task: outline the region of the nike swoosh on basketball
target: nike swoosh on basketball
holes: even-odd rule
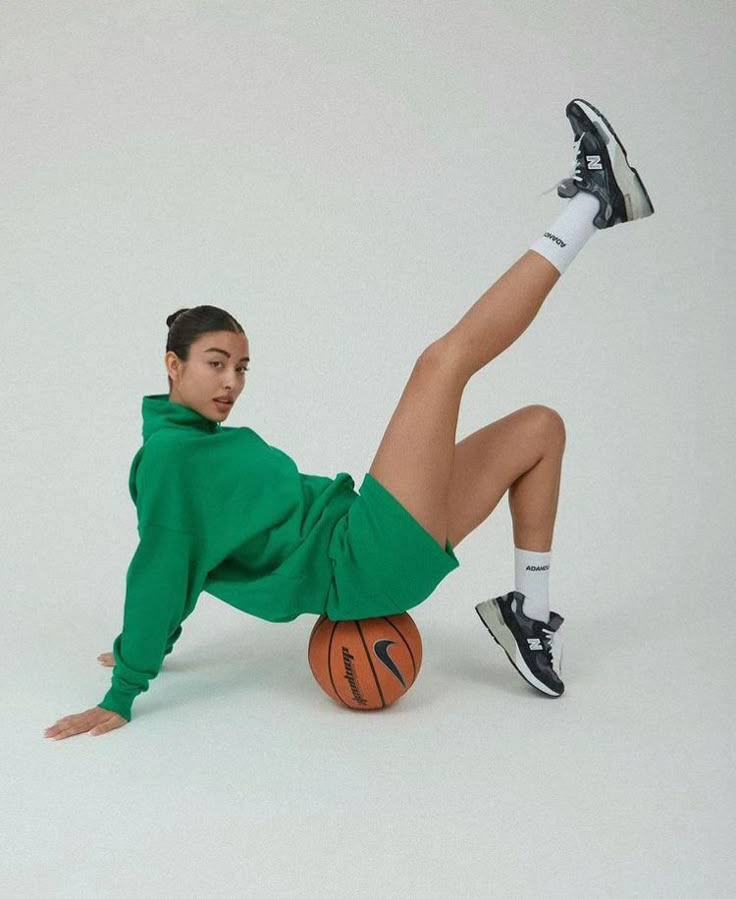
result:
[[[389,646],[395,645],[396,641],[385,639],[375,641],[373,648],[375,655],[381,662],[400,682],[406,689],[406,684],[402,675],[396,664],[391,658],[388,651]]]

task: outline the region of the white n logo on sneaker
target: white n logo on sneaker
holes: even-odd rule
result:
[[[586,155],[587,166],[589,170],[602,170],[601,157],[598,155]]]
[[[527,638],[528,645],[530,650],[542,650],[543,648],[540,638]]]

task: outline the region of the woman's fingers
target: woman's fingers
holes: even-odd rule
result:
[[[54,725],[46,729],[44,733],[45,737],[54,737],[63,730],[67,722],[68,718],[62,718],[57,721]]]
[[[59,719],[56,723],[46,730],[44,735],[49,738],[56,739],[61,739],[75,734],[81,731],[81,721],[85,715],[72,715]]]
[[[97,657],[101,664],[107,667],[114,667],[115,662],[113,653],[107,652],[102,653]]]
[[[97,707],[75,715],[71,715],[60,719],[43,733],[46,738],[57,739],[63,739],[86,731],[95,736],[120,727],[128,723],[126,719],[116,713]]]

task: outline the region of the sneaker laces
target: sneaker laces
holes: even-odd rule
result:
[[[545,648],[545,653],[552,667],[558,674],[561,673],[562,649],[562,640],[559,632],[545,627],[543,622],[541,629]],[[559,649],[559,660],[554,659]]]
[[[565,197],[574,188],[577,193],[576,182],[582,183],[582,178],[581,174],[582,166],[582,155],[580,151],[581,142],[586,132],[583,132],[578,139],[574,141],[575,161],[574,167],[571,170],[570,175],[557,182],[548,189],[539,194],[539,197],[546,195],[561,186],[565,188]],[[574,195],[573,192],[570,196]]]
[[[549,627],[549,622],[539,621],[539,629],[542,635],[542,645],[544,653],[552,668],[558,676],[561,674],[562,654],[562,650],[563,644],[560,630]],[[514,600],[510,606],[513,613],[517,615],[524,614],[521,610],[518,601]],[[559,658],[556,662],[556,657],[559,652]]]

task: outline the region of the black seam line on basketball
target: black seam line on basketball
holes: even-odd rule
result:
[[[375,683],[378,690],[382,705],[383,709],[386,705],[377,674],[371,658],[370,653],[360,626],[360,622],[356,619],[355,623],[362,642],[373,674]]]
[[[307,657],[310,669],[315,677],[317,676],[315,669],[312,663],[311,648],[317,633],[327,620],[326,615],[322,615],[318,619],[314,626],[309,640],[308,647]]]
[[[390,618],[384,616],[383,620],[391,627],[395,630],[404,643],[411,658],[413,669],[413,674],[412,685],[416,678],[417,672],[415,659],[410,647],[403,634],[389,619]]]
[[[317,632],[327,619],[327,615],[322,615],[315,624],[311,633],[308,645],[308,659],[311,652],[311,648],[312,644]]]
[[[309,666],[315,679],[321,684],[324,671],[320,672],[319,675],[312,662],[311,648],[313,643],[317,636],[317,634],[326,625],[328,626],[333,623],[326,615],[322,615],[320,619],[315,625],[311,634],[308,647],[308,658]],[[329,648],[328,650],[327,662],[329,674]]]
[[[333,626],[329,641],[327,658],[328,672],[335,696],[337,700],[350,709],[352,707],[342,699],[336,687],[333,676],[331,662],[332,658],[331,654],[332,644],[339,621],[333,622]]]

